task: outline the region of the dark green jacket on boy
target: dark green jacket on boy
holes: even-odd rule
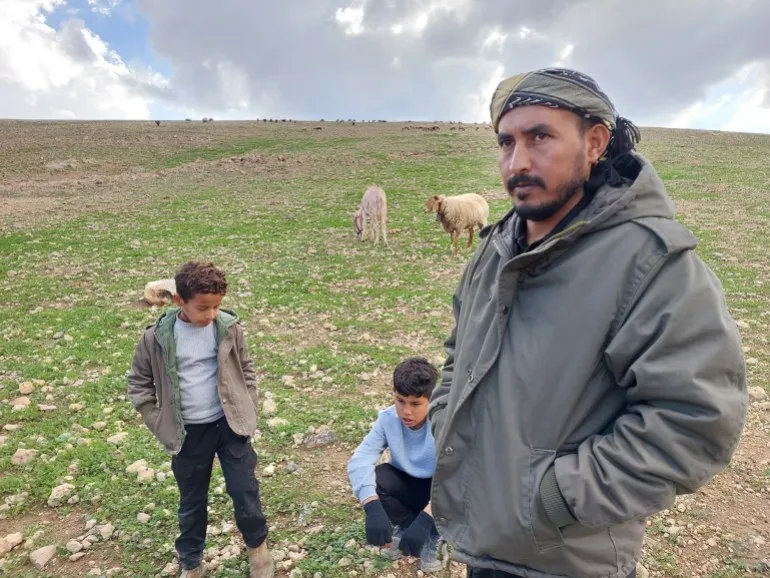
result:
[[[175,455],[181,450],[186,434],[181,414],[180,389],[177,371],[174,326],[179,309],[175,307],[167,310],[152,324],[147,327],[136,348],[131,369],[127,376],[128,386],[127,393],[135,409],[140,412],[147,426],[169,453]],[[215,320],[218,370],[217,375],[217,391],[229,426],[237,434],[248,437],[256,432],[258,407],[257,380],[244,335],[237,316],[234,312],[222,309]]]

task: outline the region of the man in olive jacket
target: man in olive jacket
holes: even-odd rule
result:
[[[453,298],[455,325],[445,345],[448,354],[440,383],[431,397],[429,416],[436,441],[437,462],[432,486],[432,512],[439,532],[454,548],[454,559],[466,563],[473,578],[494,576],[620,578],[634,576],[645,533],[645,518],[671,506],[678,494],[694,492],[729,464],[744,426],[748,399],[745,368],[739,332],[727,309],[720,281],[695,253],[696,238],[673,219],[674,207],[652,165],[634,149],[639,129],[616,113],[614,106],[591,78],[571,69],[544,69],[507,78],[497,87],[489,107],[499,146],[499,171],[515,206],[502,220],[483,231],[482,241],[463,274]]]

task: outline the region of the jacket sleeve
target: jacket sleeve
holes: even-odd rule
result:
[[[375,464],[388,446],[383,424],[383,413],[380,413],[372,428],[350,459],[347,466],[349,480],[355,496],[362,502],[368,498],[376,496]]]
[[[639,291],[625,319],[605,350],[605,361],[620,386],[627,389],[627,410],[612,425],[607,434],[588,437],[573,453],[558,457],[540,485],[541,499],[550,519],[559,527],[576,521],[585,526],[607,526],[649,516],[671,506],[677,494],[694,492],[727,466],[736,448],[745,424],[748,400],[745,364],[738,328],[728,311],[719,280],[692,250],[671,256]],[[550,490],[559,488],[562,500],[555,499]]]
[[[127,375],[127,394],[133,406],[147,421],[152,422],[149,416],[157,406],[157,399],[155,383],[152,369],[150,353],[153,339],[152,332],[147,330],[142,336],[135,349],[131,367]]]
[[[259,411],[258,400],[258,390],[257,388],[258,382],[256,373],[253,367],[253,360],[249,352],[247,341],[244,334],[241,326],[237,325],[239,341],[239,356],[242,370],[248,391],[254,405],[255,410]]]

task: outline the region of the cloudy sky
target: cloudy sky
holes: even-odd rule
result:
[[[293,118],[487,121],[490,94],[499,79],[520,71],[551,65],[574,67],[595,77],[622,114],[642,126],[667,126],[770,133],[770,0],[761,0],[565,0],[0,0],[0,118],[163,119],[210,116],[218,119]]]

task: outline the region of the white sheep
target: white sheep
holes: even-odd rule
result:
[[[173,301],[173,297],[176,293],[175,279],[174,278],[148,282],[144,289],[144,299],[147,304],[160,306]]]
[[[466,248],[471,246],[473,238],[474,227],[478,227],[479,231],[487,224],[489,213],[488,203],[483,197],[475,193],[467,193],[454,196],[434,195],[427,200],[424,207],[426,212],[435,212],[437,221],[441,223],[443,228],[450,236],[453,257],[459,253],[458,240],[463,231],[467,229],[469,236]]]
[[[383,189],[377,186],[372,185],[367,188],[363,196],[359,207],[353,216],[353,223],[355,234],[357,239],[365,239],[367,235],[367,221],[371,221],[371,227],[374,231],[375,239],[375,244],[379,242],[380,232],[382,233],[384,244],[388,245],[387,234],[387,202],[386,195]]]

